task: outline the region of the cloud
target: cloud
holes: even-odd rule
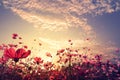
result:
[[[63,48],[65,48],[70,47],[70,43],[66,40],[55,40],[50,38],[40,37],[39,36],[39,40],[44,44],[48,46],[49,46],[49,48],[57,50]],[[73,39],[71,42],[74,44],[72,45],[74,49],[75,48],[80,48],[80,46],[82,47],[86,47],[90,45],[92,45],[88,43],[90,42],[87,41],[87,43],[85,40],[79,39]],[[93,42],[92,44],[93,45]]]
[[[88,21],[83,18],[84,17],[80,18],[78,17],[87,14],[93,14],[100,15],[104,13],[111,13],[120,9],[120,3],[119,5],[120,0],[3,0],[4,5],[8,8],[9,8],[23,19],[33,24],[35,26],[33,27],[38,27],[55,31],[70,29],[68,28],[73,27],[79,27],[85,32],[88,34],[91,34],[93,31],[92,27],[86,22]]]
[[[63,41],[59,40],[55,40],[48,38],[39,37],[39,40],[46,46],[47,44],[47,48],[51,49],[58,50],[62,48],[66,48],[70,45],[68,45],[68,41],[62,40]]]

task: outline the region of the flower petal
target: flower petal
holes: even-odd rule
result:
[[[4,56],[11,58],[15,58],[15,49],[13,48],[8,48],[10,49],[5,49],[4,52]]]
[[[21,58],[25,58],[29,56],[31,52],[29,49],[26,53],[25,51],[22,56],[21,57]]]
[[[16,53],[15,57],[17,58],[21,58],[24,53],[25,53],[25,50],[22,48],[21,48],[17,50]]]

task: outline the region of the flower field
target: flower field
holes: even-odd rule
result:
[[[0,80],[120,80],[120,66],[119,61],[115,63],[112,62],[108,60],[104,61],[103,60],[103,55],[99,54],[97,54],[91,57],[88,56],[90,55],[84,54],[80,54],[79,51],[71,48],[59,49],[60,50],[56,51],[56,55],[58,58],[59,59],[55,63],[48,61],[46,63],[42,57],[35,56],[37,57],[29,58],[29,57],[32,53],[32,52],[27,45],[23,45],[22,42],[17,42],[20,44],[2,44],[0,45],[0,49],[3,53],[2,57],[0,59]],[[16,40],[17,39],[22,40],[22,36],[21,38],[18,34],[12,34],[12,39]],[[47,52],[46,55],[46,56],[50,58],[54,57],[50,54],[52,53]],[[70,47],[73,44],[71,40],[69,40],[67,41],[70,43]],[[117,50],[117,53],[119,53],[119,50]],[[41,45],[40,43],[39,45]],[[89,48],[88,50],[90,50]]]

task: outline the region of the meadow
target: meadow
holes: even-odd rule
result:
[[[47,62],[42,59],[42,58],[37,56],[35,57],[30,58],[29,56],[33,53],[32,52],[27,45],[23,45],[22,44],[22,42],[18,42],[19,44],[19,45],[15,44],[2,44],[0,45],[0,49],[3,53],[2,57],[0,59],[0,80],[120,80],[120,66],[119,61],[114,63],[109,60],[103,61],[103,55],[99,54],[97,54],[91,57],[88,56],[90,55],[84,54],[80,54],[78,49],[72,49],[71,47],[63,49],[60,49],[56,51],[56,55],[58,58],[57,63],[55,63],[48,61]],[[18,37],[20,36],[17,34],[12,34],[12,39],[16,40],[17,39],[22,40],[22,37]],[[47,52],[46,55],[46,56],[50,58],[54,57],[50,54],[52,53]],[[73,44],[71,40],[69,40],[67,41],[70,43],[70,47]],[[119,54],[119,50],[115,51]],[[22,45],[23,46],[20,47],[21,44]],[[87,49],[88,51],[91,49]],[[39,44],[40,46],[42,45],[40,44]],[[87,48],[82,48],[85,49]]]

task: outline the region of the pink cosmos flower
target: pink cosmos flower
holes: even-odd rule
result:
[[[0,44],[0,50],[3,50],[3,48]]]
[[[46,52],[46,56],[51,57],[53,56],[48,52]]]
[[[0,63],[2,63],[2,64],[7,62],[8,60],[8,58],[6,57],[1,57],[0,59]]]
[[[116,53],[119,53],[120,51],[119,47],[117,50],[116,48]]]
[[[43,63],[43,60],[39,57],[35,57],[34,60],[37,64],[42,63]]]

